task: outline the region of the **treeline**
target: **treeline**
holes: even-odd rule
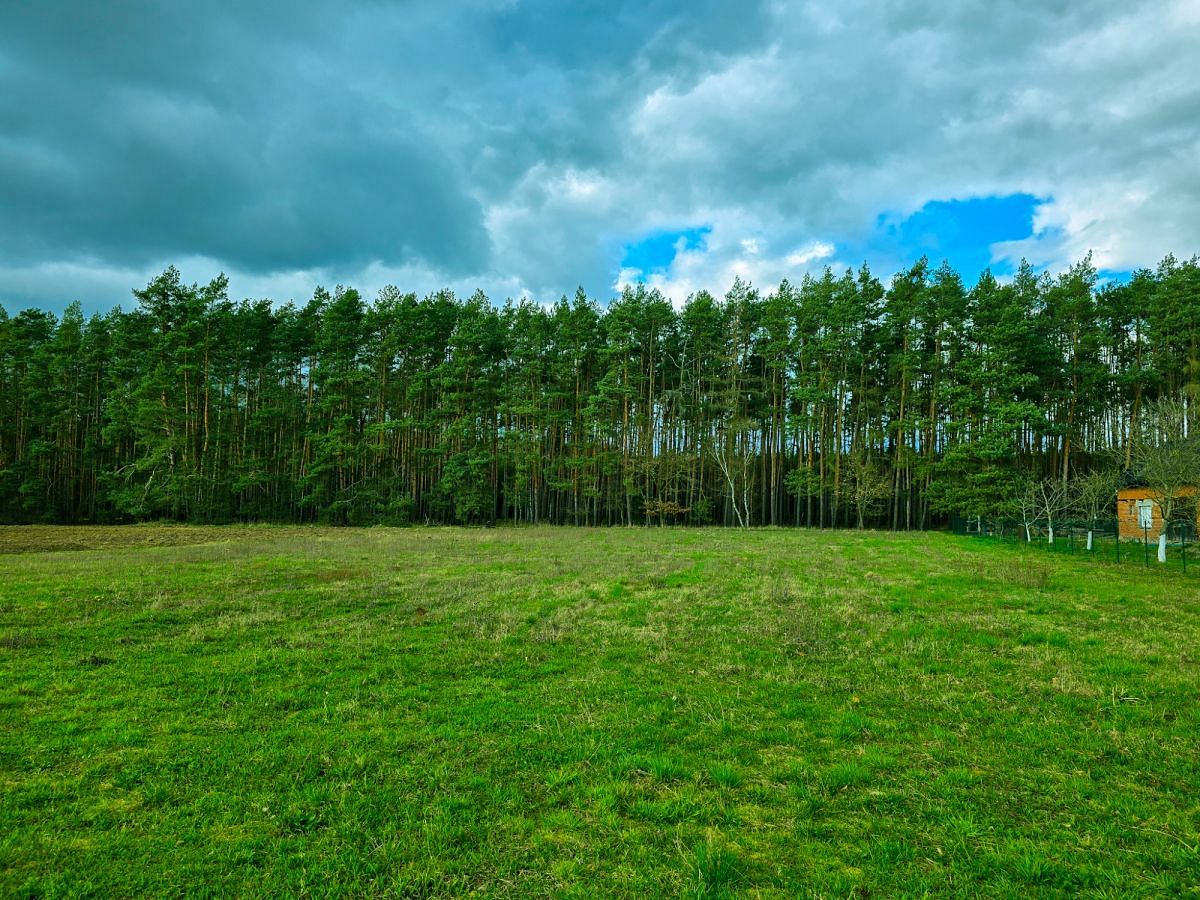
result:
[[[947,264],[933,270],[924,259],[884,284],[867,269],[809,277],[765,293],[739,282],[721,299],[699,292],[678,309],[653,289],[629,288],[604,308],[580,292],[549,307],[526,301],[496,306],[480,293],[464,300],[444,291],[422,298],[387,287],[369,304],[354,289],[320,290],[304,305],[229,300],[225,278],[189,287],[172,268],[135,293],[136,309],[86,317],[75,304],[60,317],[34,309],[0,317],[0,522],[273,521],[354,524],[537,522],[581,524],[705,523],[922,528],[942,523],[948,514],[991,515],[1009,509],[1023,482],[1085,473],[1103,461],[1128,469],[1141,408],[1159,396],[1191,404],[1200,388],[1200,263],[1167,258],[1156,269],[1099,289],[1090,258],[1055,277],[1023,265],[1007,284],[986,273],[969,288]]]

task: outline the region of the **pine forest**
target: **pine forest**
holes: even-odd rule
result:
[[[1200,261],[1168,259],[1123,281],[1103,283],[1089,258],[1056,275],[1023,264],[1011,278],[966,284],[952,268],[921,260],[885,283],[867,268],[804,277],[766,291],[739,281],[720,298],[701,291],[677,306],[654,289],[632,285],[605,306],[581,292],[548,305],[437,293],[422,298],[390,287],[368,300],[352,288],[320,289],[304,304],[230,300],[226,278],[190,287],[172,267],[139,291],[130,310],[86,317],[77,303],[58,316],[38,310],[0,312],[0,521],[108,524],[140,520],[212,523],[256,521],[363,525],[408,523],[630,525],[695,524],[925,529],[944,525],[951,515],[1003,515],[1029,484],[1134,468],[1139,418],[1151,403],[1171,401],[1193,422],[1200,379]]]

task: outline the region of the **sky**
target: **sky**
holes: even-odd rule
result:
[[[198,283],[227,272],[233,297],[306,300],[317,285],[351,284],[370,295],[387,283],[421,294],[441,288],[549,302],[580,287],[603,301],[628,283],[645,282],[679,301],[700,288],[722,294],[736,276],[766,288],[823,268],[869,265],[884,279],[921,255],[950,261],[970,283],[984,267],[1006,274],[1022,259],[1057,272],[1090,251],[1098,268],[1113,277],[1200,248],[1200,0],[953,0],[808,0],[533,2],[499,0],[326,2],[13,0],[0,4],[0,305],[58,310],[76,299],[90,312],[131,305],[130,292],[172,263]]]

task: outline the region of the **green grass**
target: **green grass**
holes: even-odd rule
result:
[[[0,895],[299,894],[550,896],[1159,896],[1197,892],[1200,863],[1200,578],[944,535],[662,529],[338,530],[263,527],[212,529],[143,526],[118,529],[0,528]]]

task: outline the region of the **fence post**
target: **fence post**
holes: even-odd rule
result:
[[[1144,567],[1149,568],[1149,554],[1148,535],[1149,527],[1144,525],[1143,528],[1144,536],[1143,540],[1144,556]]]

